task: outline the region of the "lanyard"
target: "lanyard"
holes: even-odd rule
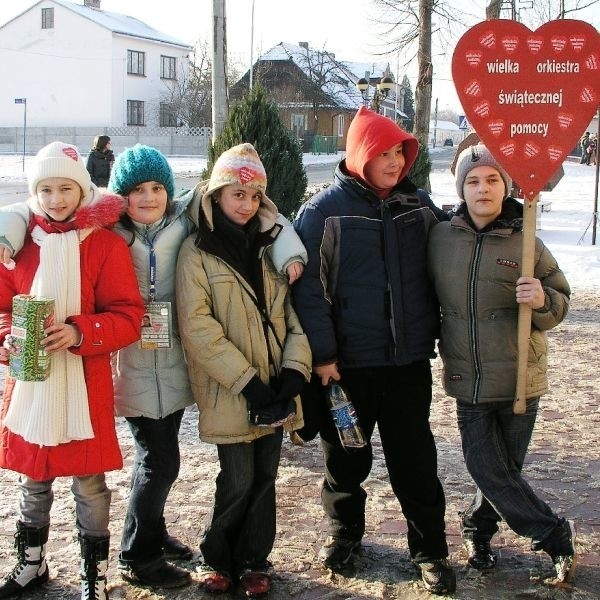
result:
[[[155,250],[153,245],[151,241],[147,240],[146,242],[148,246],[149,250],[149,301],[152,302],[155,300],[156,294],[156,276],[157,264]]]

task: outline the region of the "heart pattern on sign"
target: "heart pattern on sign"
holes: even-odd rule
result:
[[[526,199],[532,200],[562,164],[588,126],[600,103],[600,35],[594,27],[579,20],[560,20],[548,22],[534,32],[517,21],[499,19],[481,22],[467,31],[460,39],[453,54],[452,67],[453,79],[466,116],[482,141],[518,185]]]

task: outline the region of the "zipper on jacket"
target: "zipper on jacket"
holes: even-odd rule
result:
[[[469,333],[471,340],[473,359],[474,376],[473,385],[473,403],[477,405],[481,381],[481,363],[479,355],[478,332],[476,313],[477,303],[476,304],[477,292],[477,278],[482,252],[482,247],[484,239],[483,235],[477,234],[474,254],[469,273],[468,286],[468,311]]]
[[[399,345],[396,328],[397,324],[394,309],[394,298],[389,267],[388,256],[390,252],[387,247],[388,236],[386,234],[387,223],[391,221],[392,228],[393,222],[389,205],[385,202],[381,202],[380,212],[381,218],[381,231],[384,256],[384,261],[387,278],[387,287],[385,300],[387,307],[387,315],[389,320],[391,333],[393,342],[390,349],[392,356],[396,357],[399,351]]]
[[[158,360],[158,354],[159,350],[153,350],[154,354],[154,372],[156,383],[157,398],[158,400],[159,418],[161,419],[165,417],[163,408],[161,387],[160,382]]]

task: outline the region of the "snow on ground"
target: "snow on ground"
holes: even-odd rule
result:
[[[541,197],[544,202],[551,202],[550,210],[542,213],[541,220],[541,230],[537,232],[557,259],[573,288],[600,289],[600,230],[595,245],[591,245],[594,210],[595,168],[573,162],[566,162],[563,166],[566,173],[553,192],[543,192]],[[432,197],[436,205],[451,204],[457,200],[453,177],[449,171],[435,171],[431,175]],[[24,184],[26,180],[23,170],[22,155],[0,155],[0,186]],[[199,176],[206,165],[206,158],[198,156],[168,157],[175,174],[181,177]],[[303,154],[304,164],[334,163],[343,158],[343,152],[336,155],[319,155]],[[33,157],[25,156],[25,168]],[[438,153],[440,148],[430,149],[431,154]]]

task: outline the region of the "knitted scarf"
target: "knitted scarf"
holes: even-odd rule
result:
[[[82,359],[68,351],[52,353],[52,363],[49,377],[43,382],[30,382],[16,381],[9,408],[4,421],[7,428],[30,443],[42,446],[54,446],[75,440],[90,439],[94,437],[89,412],[88,398]],[[31,234],[32,238],[40,247],[40,262],[33,281],[30,294],[37,296],[53,298],[55,302],[55,322],[62,323],[70,315],[81,313],[80,237],[85,237],[89,230],[73,230],[62,233],[49,234],[36,225]]]

